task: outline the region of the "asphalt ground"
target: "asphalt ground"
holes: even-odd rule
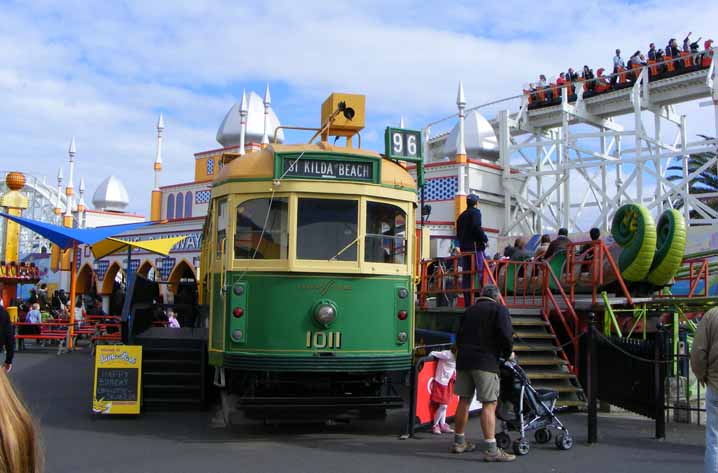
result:
[[[98,416],[91,414],[92,359],[86,351],[58,356],[51,350],[32,349],[17,354],[11,378],[39,423],[45,451],[47,472],[104,473],[327,472],[335,473],[354,472],[562,472],[601,473],[614,472],[689,473],[702,471],[704,429],[700,426],[668,423],[666,440],[653,440],[653,423],[648,420],[602,416],[599,420],[599,444],[586,446],[586,415],[578,413],[560,416],[574,435],[576,445],[569,451],[558,451],[552,442],[546,445],[532,445],[530,454],[510,464],[485,464],[478,453],[450,454],[452,435],[435,436],[421,431],[415,439],[399,440],[406,412],[393,412],[384,420],[331,425],[294,424],[271,426],[249,422],[229,428],[215,426],[213,412],[144,413],[132,418]],[[478,418],[472,418],[467,429],[468,439],[481,440]]]

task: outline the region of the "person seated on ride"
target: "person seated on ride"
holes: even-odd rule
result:
[[[549,247],[551,240],[549,235],[546,234],[542,235],[538,246],[534,254],[534,258],[538,260],[543,258],[545,254]]]
[[[581,247],[579,251],[579,255],[583,255],[583,262],[591,262],[594,258],[594,251],[595,247],[594,244],[587,243]],[[592,242],[597,242],[600,238],[600,230],[597,228],[591,228],[589,234]],[[583,264],[581,268],[581,273],[586,273],[590,272],[592,265],[588,264]]]
[[[530,260],[532,256],[530,252],[525,248],[526,243],[524,239],[519,237],[515,240],[514,247],[513,251],[510,257],[511,261],[525,261]]]
[[[677,42],[676,38],[671,38],[668,43],[665,49],[665,61],[670,61],[673,70],[682,70],[682,61],[676,59],[680,57],[680,49]],[[671,70],[671,65],[667,66],[668,70]]]
[[[586,81],[587,87],[589,91],[593,91],[595,87],[594,75],[592,70],[586,65],[584,65],[581,77]]]
[[[713,55],[712,47],[713,39],[709,39],[704,42],[704,52],[701,57],[701,67],[705,68],[709,67],[711,63]],[[1,267],[0,270],[1,272]]]
[[[595,92],[598,93],[604,92],[610,88],[610,84],[608,79],[602,75],[606,69],[602,68],[599,68],[596,73],[596,81]]]
[[[566,84],[566,74],[563,72],[561,72],[556,80],[556,84],[560,87]]]
[[[573,82],[577,81],[578,77],[578,75],[574,70],[573,68],[569,68],[567,73],[566,74],[565,79],[569,82]]]
[[[546,78],[544,74],[540,74],[539,78],[538,87],[539,88],[544,90],[546,99],[549,102],[553,100],[553,94],[550,88]]]
[[[506,258],[511,258],[512,255],[515,250],[515,245],[507,245],[504,249],[503,253],[503,257]]]
[[[691,41],[690,40],[690,36],[692,33],[693,32],[689,32],[683,41],[682,51],[685,52],[690,52],[690,45]]]
[[[560,228],[558,231],[558,235],[556,239],[551,242],[544,256],[544,259],[550,259],[552,256],[561,251],[565,251],[567,247],[571,242],[568,237],[568,230],[565,228]]]
[[[650,43],[648,53],[648,59],[656,61],[657,60],[656,55],[657,51],[655,45],[655,43]]]

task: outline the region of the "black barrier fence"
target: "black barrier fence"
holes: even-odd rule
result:
[[[647,417],[655,421],[655,438],[665,438],[667,421],[700,423],[705,417],[705,406],[704,391],[690,369],[688,336],[685,330],[669,331],[659,325],[653,337],[645,340],[605,336],[597,328],[592,314],[590,318],[586,340],[583,382],[588,400],[588,443],[596,443],[598,436],[598,400]],[[678,341],[673,343],[677,335]]]

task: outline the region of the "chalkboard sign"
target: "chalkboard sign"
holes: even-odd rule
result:
[[[112,345],[102,345],[97,347],[95,362],[95,370],[93,396],[93,412],[103,414],[138,414],[140,410],[142,352],[142,346]]]
[[[138,397],[138,369],[134,368],[99,368],[97,371],[97,384],[95,393],[97,398],[107,401],[136,401]]]

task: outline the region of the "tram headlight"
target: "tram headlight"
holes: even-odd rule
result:
[[[407,342],[408,338],[408,337],[407,333],[402,331],[403,332],[399,332],[397,336],[397,341],[399,344],[403,344]]]
[[[234,330],[233,330],[231,334],[232,339],[236,341],[240,341],[242,339],[243,335],[243,331],[238,329]]]
[[[401,299],[405,299],[408,297],[409,293],[409,291],[405,288],[401,287],[403,288],[399,288],[398,293],[398,297]]]
[[[314,317],[317,322],[323,327],[327,328],[335,321],[336,317],[336,309],[333,305],[326,302],[322,302],[316,306],[314,313]]]

